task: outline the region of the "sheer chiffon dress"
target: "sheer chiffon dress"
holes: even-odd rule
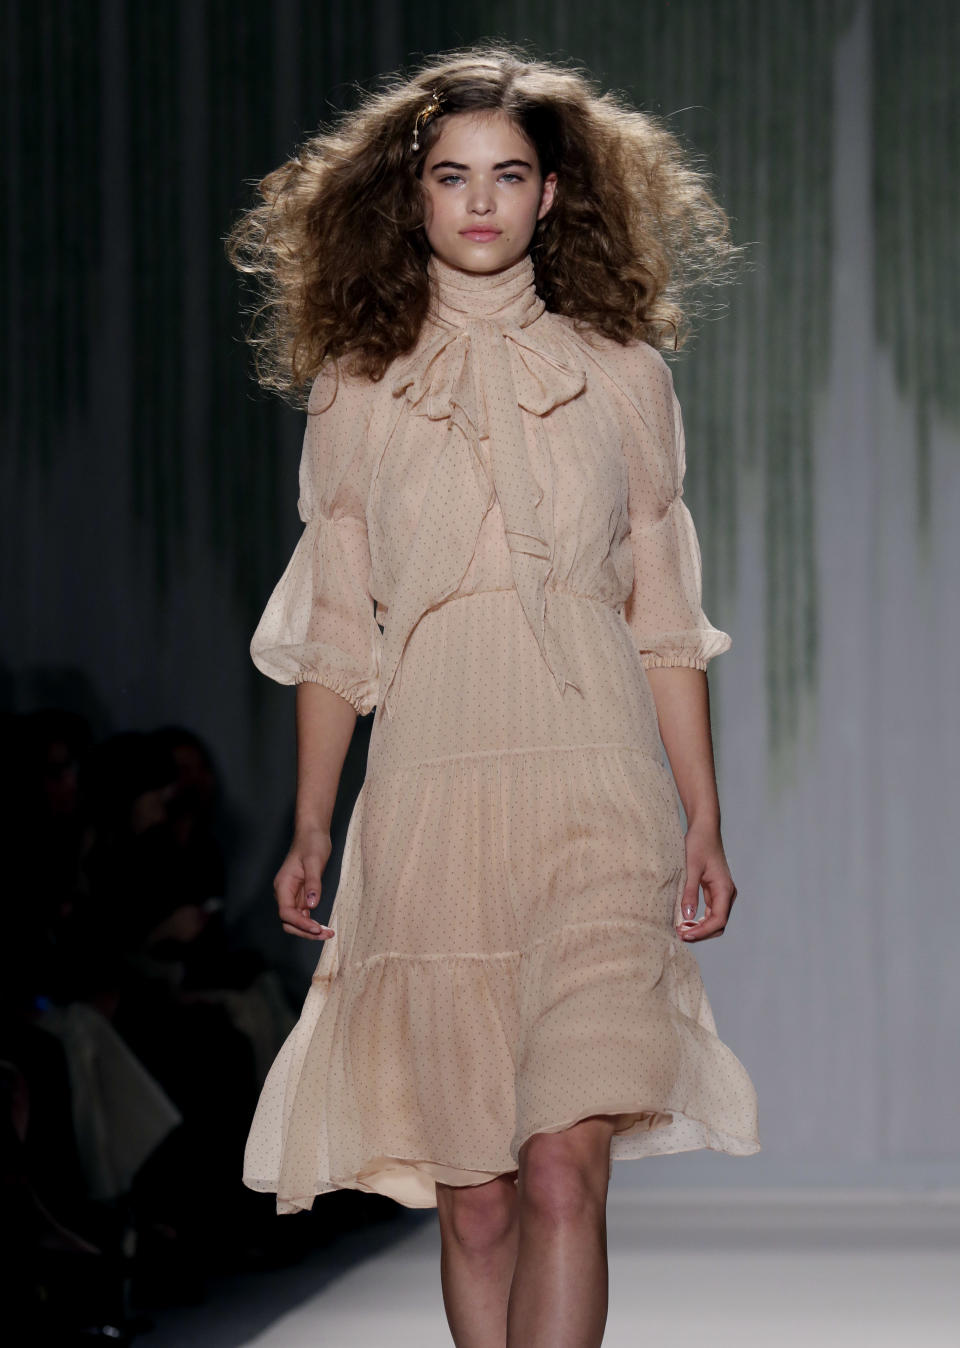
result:
[[[719,1037],[693,950],[675,933],[685,876],[684,834],[676,790],[663,756],[647,668],[706,665],[732,643],[703,613],[700,545],[683,494],[685,455],[682,419],[669,368],[654,348],[590,335],[543,307],[529,256],[494,277],[461,272],[430,259],[431,312],[416,346],[374,384],[329,365],[312,387],[300,471],[302,536],[267,604],[250,646],[257,668],[279,683],[320,682],[373,718],[366,776],[351,818],[331,922],[300,1017],[269,1071],[249,1133],[242,1180],[251,1188],[276,1193],[279,1213],[309,1209],[317,1195],[341,1187],[380,1192],[411,1208],[436,1205],[435,1181],[468,1186],[517,1169],[519,1148],[532,1133],[559,1130],[590,1114],[617,1114],[610,1161],[705,1147],[741,1157],[759,1151],[756,1094],[745,1067]]]

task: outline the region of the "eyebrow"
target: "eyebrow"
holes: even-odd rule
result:
[[[494,170],[499,170],[511,167],[522,167],[532,171],[532,166],[529,162],[519,159],[512,159],[492,165]],[[431,171],[435,171],[444,168],[449,168],[460,170],[469,171],[469,166],[451,161],[440,161],[432,166]]]

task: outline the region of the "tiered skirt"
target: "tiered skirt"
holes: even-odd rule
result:
[[[279,1213],[309,1209],[317,1195],[342,1187],[378,1192],[412,1208],[436,1205],[435,1182],[468,1186],[517,1169],[519,1149],[532,1133],[557,1131],[591,1114],[617,1115],[610,1160],[705,1148],[743,1156],[759,1151],[756,1094],[745,1067],[719,1037],[692,948],[676,934],[685,875],[684,837],[675,786],[662,758],[653,695],[620,614],[587,596],[551,591],[547,603],[569,646],[577,686],[558,691],[513,590],[493,590],[450,600],[421,619],[406,648],[396,714],[373,722],[366,778],[350,821],[331,924],[336,934],[324,943],[300,1016],[265,1080],[247,1143],[243,1180],[252,1189],[276,1193]]]

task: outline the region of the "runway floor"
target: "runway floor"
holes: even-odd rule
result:
[[[960,1339],[960,1190],[907,1193],[894,1190],[646,1190],[612,1184],[608,1206],[610,1306],[603,1348],[669,1343],[670,1348],[872,1348],[955,1348]],[[290,1270],[246,1280],[207,1305],[177,1315],[146,1337],[152,1348],[220,1348],[250,1344],[262,1348],[450,1348],[440,1296],[439,1241],[435,1210],[404,1218],[397,1237],[364,1258],[364,1233],[355,1233],[339,1257],[345,1268],[336,1273],[329,1260],[310,1259]]]

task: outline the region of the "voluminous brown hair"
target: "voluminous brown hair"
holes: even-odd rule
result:
[[[742,249],[731,242],[728,217],[711,192],[707,171],[659,116],[633,108],[617,93],[598,94],[584,72],[529,57],[516,44],[480,44],[437,56],[411,76],[387,75],[375,92],[361,91],[360,105],[306,141],[296,155],[257,183],[261,201],[241,215],[224,242],[232,265],[256,279],[259,295],[247,336],[256,354],[257,380],[302,404],[311,383],[326,361],[346,356],[350,372],[379,380],[392,360],[416,344],[430,301],[421,169],[447,114],[505,112],[536,149],[541,174],[558,173],[554,203],[537,225],[530,247],[537,290],[548,308],[622,343],[638,337],[656,347],[678,350],[691,332],[691,317],[706,310],[704,287],[732,280]],[[417,152],[412,149],[413,125],[435,89],[443,92],[442,109],[426,123]]]

